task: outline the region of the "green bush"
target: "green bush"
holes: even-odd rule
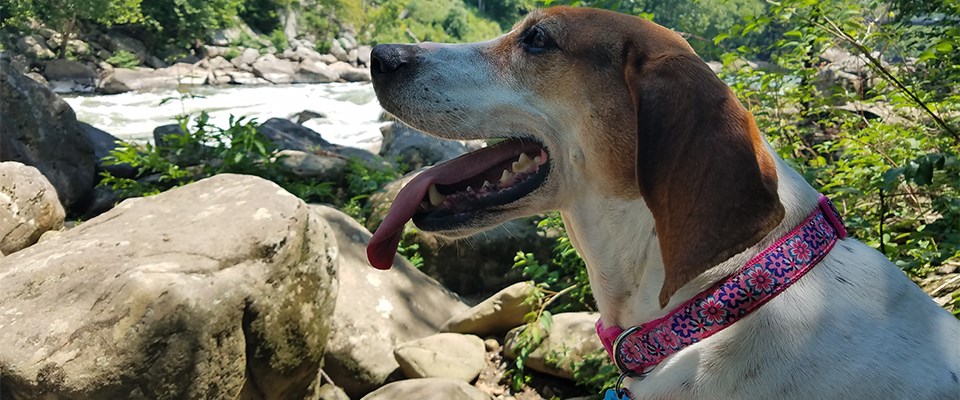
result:
[[[148,43],[157,46],[164,46],[174,48],[189,48],[204,40],[210,32],[230,26],[234,23],[242,4],[242,0],[142,0],[141,7],[147,34]]]
[[[138,67],[140,65],[140,61],[138,57],[134,54],[128,51],[124,50],[119,50],[115,52],[108,58],[105,61],[111,65],[118,68],[130,68],[130,69]]]

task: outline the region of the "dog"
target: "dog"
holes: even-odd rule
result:
[[[557,7],[532,12],[509,33],[489,41],[467,44],[378,45],[372,51],[371,70],[376,95],[385,109],[409,125],[441,138],[503,140],[423,172],[402,190],[368,246],[368,258],[376,268],[390,268],[403,226],[411,218],[420,229],[451,237],[463,237],[517,218],[559,209],[572,243],[585,262],[603,326],[633,327],[661,319],[740,271],[744,265],[807,222],[823,203],[818,193],[781,159],[759,133],[752,116],[679,35],[650,21],[604,10]],[[884,256],[860,242],[837,233],[821,260],[800,278],[728,327],[673,353],[644,371],[624,371],[624,385],[632,399],[960,399],[960,322],[937,305]]]

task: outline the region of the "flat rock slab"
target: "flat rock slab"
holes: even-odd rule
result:
[[[16,162],[0,162],[0,254],[10,254],[36,243],[44,232],[60,229],[63,225],[65,212],[58,199],[56,191],[49,181],[36,168]]]
[[[0,365],[5,393],[17,399],[96,399],[303,398],[316,375],[327,342],[331,312],[335,302],[337,246],[329,225],[309,212],[308,206],[273,183],[254,176],[220,175],[154,196],[127,200],[112,210],[74,228],[0,260]]]
[[[402,372],[409,378],[451,378],[469,382],[474,381],[485,365],[485,347],[482,339],[474,335],[467,335],[452,333],[441,333],[401,344],[393,352]]]
[[[460,380],[445,378],[426,378],[400,381],[389,384],[365,396],[360,400],[487,400],[492,399],[489,395],[474,387]]]

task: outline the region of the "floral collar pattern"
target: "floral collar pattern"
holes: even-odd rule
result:
[[[644,376],[667,357],[688,346],[703,340],[731,325],[765,303],[790,286],[816,265],[832,248],[838,239],[848,236],[839,213],[827,197],[820,195],[819,206],[805,221],[775,243],[753,258],[736,273],[677,307],[663,317],[625,330],[617,326],[605,327],[599,319],[596,325],[597,331],[605,348],[623,373]]]

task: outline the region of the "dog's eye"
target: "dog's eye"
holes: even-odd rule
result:
[[[546,30],[539,26],[533,26],[526,31],[521,37],[521,44],[524,49],[529,52],[535,54],[541,53],[548,50],[555,49],[557,46],[553,39]]]

